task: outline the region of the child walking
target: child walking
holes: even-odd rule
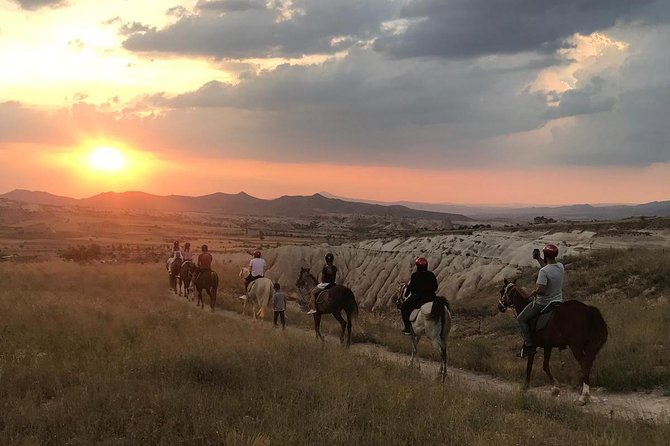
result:
[[[280,290],[280,284],[275,282],[274,287],[274,293],[272,299],[272,304],[274,312],[273,327],[276,328],[278,318],[281,318],[282,329],[285,329],[285,306],[286,298],[284,294]]]

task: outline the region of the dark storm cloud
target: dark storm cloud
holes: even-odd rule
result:
[[[468,58],[494,54],[510,54],[528,51],[550,53],[561,47],[564,40],[576,33],[587,34],[612,27],[619,21],[638,17],[653,0],[501,0],[412,0],[403,9],[400,16],[410,21],[405,32],[385,35],[376,40],[375,48],[397,58],[428,56],[450,58]]]
[[[214,0],[212,1],[199,1],[196,5],[196,9],[201,10],[207,10],[223,12],[233,12],[246,11],[252,9],[266,9],[267,5],[265,0]]]
[[[174,53],[237,59],[260,57],[298,57],[311,54],[329,54],[337,51],[358,41],[374,38],[382,21],[392,17],[396,8],[396,2],[385,0],[337,0],[302,0],[293,2],[293,15],[281,18],[279,8],[250,8],[257,2],[214,2],[200,3],[196,14],[181,17],[177,22],[163,29],[132,35],[124,42],[124,48],[134,51]],[[222,8],[228,8],[222,15]],[[236,8],[230,9],[234,4]]]
[[[67,2],[67,0],[12,0],[13,2],[18,4],[22,9],[31,10],[36,10],[45,7],[56,7],[65,5]]]
[[[550,108],[545,115],[547,119],[555,119],[572,116],[604,112],[612,110],[616,102],[615,97],[598,97],[602,92],[605,80],[600,77],[594,77],[584,88],[567,90],[566,92],[560,95],[555,95],[555,99],[559,101],[558,106]]]

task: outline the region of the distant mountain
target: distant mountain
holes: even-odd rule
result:
[[[64,197],[59,197],[43,192],[13,191],[0,197],[23,202],[69,206],[74,205],[95,208],[137,209],[181,212],[208,212],[235,215],[264,216],[286,216],[297,217],[330,214],[353,214],[373,216],[386,216],[400,218],[444,219],[451,221],[467,221],[471,219],[463,215],[418,210],[399,205],[388,206],[348,201],[326,197],[320,194],[308,196],[284,196],[270,200],[256,198],[245,193],[232,194],[218,193],[195,197],[178,195],[161,196],[135,191],[119,193],[109,192],[78,200]]]
[[[73,198],[54,195],[47,192],[32,191],[21,189],[17,189],[0,196],[0,198],[16,201],[44,205],[65,206],[69,206],[78,204],[78,200]]]
[[[657,216],[661,217],[670,216],[670,201],[656,201],[648,203],[635,205],[599,205],[581,204],[561,206],[493,206],[462,205],[434,203],[426,203],[403,201],[388,203],[376,201],[354,199],[335,196],[326,192],[321,193],[332,198],[385,205],[400,205],[416,209],[437,212],[446,212],[464,214],[479,220],[497,219],[530,220],[537,216],[542,216],[565,220],[602,220],[627,218],[635,216]]]

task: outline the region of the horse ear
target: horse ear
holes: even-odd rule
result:
[[[505,286],[509,284],[509,282],[507,278],[504,278],[504,284]]]
[[[511,282],[514,284],[516,284],[517,278],[516,278]]]

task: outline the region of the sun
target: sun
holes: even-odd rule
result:
[[[110,172],[118,172],[124,169],[127,165],[127,161],[126,157],[122,151],[113,147],[97,147],[92,150],[88,156],[88,163],[91,168],[97,171]]]

